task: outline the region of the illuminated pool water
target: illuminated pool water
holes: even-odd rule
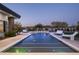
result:
[[[24,52],[22,53],[29,52],[76,52],[76,51],[63,43],[56,38],[52,36],[48,33],[35,33],[33,34],[32,34],[24,39],[23,40],[12,47],[9,49],[5,51],[8,52]]]

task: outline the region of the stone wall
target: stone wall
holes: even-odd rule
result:
[[[9,17],[8,19],[9,31],[13,31],[14,29],[14,18],[13,17]]]

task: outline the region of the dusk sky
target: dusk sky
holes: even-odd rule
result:
[[[32,4],[34,3],[30,4],[24,3],[26,4],[22,3],[17,4],[19,3],[16,4],[14,3],[15,4],[12,3],[10,4],[3,4],[6,6],[16,12],[21,15],[21,18],[16,20],[19,22],[20,22],[25,26],[26,24],[26,26],[30,25],[34,25],[39,23],[43,24],[47,25],[46,24],[50,25],[51,22],[56,21],[64,21],[71,25],[77,24],[76,23],[79,19],[79,4],[63,4],[65,3],[61,4],[57,4],[59,3],[55,4],[56,3],[49,4]]]

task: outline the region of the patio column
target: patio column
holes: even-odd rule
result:
[[[14,29],[14,17],[8,17],[9,29],[9,31],[13,31]]]

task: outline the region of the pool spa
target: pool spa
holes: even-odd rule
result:
[[[5,49],[7,50],[3,52],[7,52],[12,53],[17,53],[22,52],[20,53],[33,52],[78,52],[76,51],[67,45],[60,41],[59,40],[48,33],[32,33],[32,34],[25,38],[21,41],[20,42],[15,44],[15,45],[8,49]]]

